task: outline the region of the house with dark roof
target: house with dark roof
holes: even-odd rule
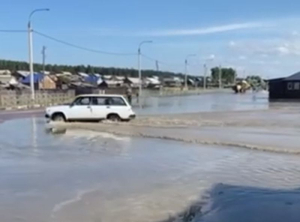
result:
[[[272,100],[285,100],[283,99],[292,100],[300,100],[300,72],[299,72],[285,78],[281,78],[273,79],[269,80],[269,99]]]

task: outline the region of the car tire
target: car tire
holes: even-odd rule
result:
[[[115,114],[112,114],[108,115],[107,119],[113,122],[117,122],[121,121],[121,117],[120,119],[119,115]]]
[[[52,121],[57,122],[65,122],[66,121],[65,116],[61,113],[56,113],[58,114],[54,114],[52,118]]]

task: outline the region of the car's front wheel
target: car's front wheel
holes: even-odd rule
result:
[[[61,113],[56,113],[58,114],[54,114],[52,117],[52,121],[57,122],[65,122],[66,121],[65,116]]]

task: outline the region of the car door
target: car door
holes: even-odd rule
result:
[[[121,97],[110,97],[109,100],[109,105],[107,106],[108,112],[118,114],[121,119],[125,119],[129,118],[129,108],[127,104],[123,98]]]
[[[80,97],[76,99],[70,107],[69,109],[68,116],[69,116],[68,119],[79,120],[91,119],[93,118],[92,111],[91,102],[91,98],[89,97]]]
[[[99,120],[103,119],[107,119],[106,118],[108,114],[108,110],[107,106],[109,105],[109,99],[106,97],[100,96],[98,97],[92,97],[91,105],[92,111],[92,115],[94,119],[99,119]]]

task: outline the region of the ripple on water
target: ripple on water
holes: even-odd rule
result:
[[[197,220],[213,222],[217,221],[234,222],[235,217],[244,218],[240,216],[248,211],[260,218],[265,218],[266,212],[272,216],[283,216],[277,214],[282,203],[282,211],[292,215],[298,216],[298,189],[300,182],[300,156],[259,152],[234,148],[197,145],[154,139],[119,137],[107,134],[69,130],[64,134],[57,135],[47,134],[44,130],[44,125],[37,123],[33,128],[31,120],[17,120],[0,125],[0,144],[2,148],[0,156],[1,170],[0,189],[6,192],[0,192],[0,217],[5,221],[14,221],[25,220],[33,222],[48,221],[80,222],[85,221],[134,221],[162,221],[187,209],[196,201],[208,201],[209,205],[201,206],[206,213],[204,218],[201,213],[197,215]],[[7,134],[11,133],[10,127],[23,124],[27,129],[23,135],[16,134],[13,141]],[[18,146],[19,137],[27,146]],[[260,211],[267,206],[266,211]],[[6,148],[7,143],[11,147]]]

